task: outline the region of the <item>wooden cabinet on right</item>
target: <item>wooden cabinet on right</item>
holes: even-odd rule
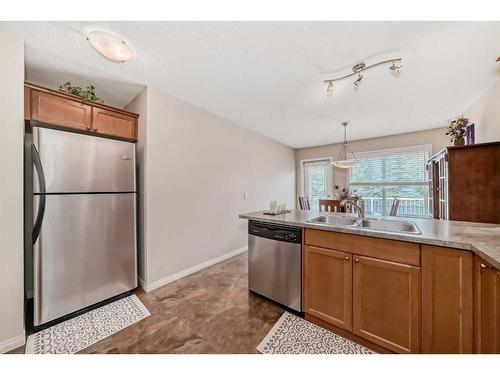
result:
[[[475,341],[475,353],[500,354],[500,271],[489,264],[478,256],[474,256],[474,289]]]
[[[473,353],[473,294],[472,288],[473,257],[472,252],[433,246],[422,245],[422,322],[423,328],[422,353]]]
[[[498,191],[500,184],[500,142],[493,142],[473,145],[456,147],[449,147],[436,154],[426,164],[429,192],[429,199],[428,203],[430,216],[440,219],[456,220],[489,223],[500,223],[500,195]]]
[[[115,111],[94,107],[92,108],[93,118],[93,131],[101,134],[114,136],[127,139],[137,139],[136,131],[137,125],[137,118]]]

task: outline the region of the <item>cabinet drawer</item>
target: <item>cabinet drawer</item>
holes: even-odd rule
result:
[[[80,102],[55,95],[32,89],[30,96],[31,118],[38,121],[82,130],[90,130],[91,122],[91,106],[84,104]]]
[[[100,108],[93,107],[93,119],[92,123],[93,131],[103,134],[129,139],[135,140],[136,136],[137,118],[129,115]]]
[[[418,266],[420,266],[420,245],[418,244],[401,241],[384,239],[348,234],[331,232],[322,230],[305,229],[305,244],[315,246],[347,252],[386,260]]]

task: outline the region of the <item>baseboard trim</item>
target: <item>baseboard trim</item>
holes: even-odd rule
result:
[[[23,334],[21,335],[20,335],[2,342],[0,342],[0,354],[6,353],[12,350],[22,346],[25,344],[25,335]]]
[[[146,291],[146,284],[142,279],[138,277],[138,282],[140,287],[145,291]]]
[[[147,292],[149,292],[160,287],[170,283],[183,277],[187,276],[210,266],[216,264],[240,254],[247,251],[247,246],[240,248],[222,255],[218,257],[199,264],[184,270],[171,275],[167,276],[156,281],[151,283],[145,283],[140,280],[139,282],[142,288]]]

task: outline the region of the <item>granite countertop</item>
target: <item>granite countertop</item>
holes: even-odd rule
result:
[[[406,241],[473,251],[496,268],[500,270],[500,225],[495,224],[479,223],[421,218],[412,218],[377,216],[367,217],[373,219],[377,219],[415,222],[422,234],[413,234],[397,232],[384,232],[349,226],[335,226],[308,222],[309,219],[322,215],[339,216],[346,216],[346,214],[320,212],[316,210],[305,211],[292,209],[290,213],[278,215],[264,215],[262,211],[240,214],[239,218],[272,223],[278,223],[293,226],[316,229],[374,237]]]

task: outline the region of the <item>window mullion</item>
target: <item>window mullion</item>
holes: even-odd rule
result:
[[[382,212],[385,216],[386,212],[386,198],[387,200],[386,193],[386,186],[382,187]],[[386,161],[385,157],[382,157],[382,164],[381,162],[382,170],[382,180],[385,184],[386,180]]]

